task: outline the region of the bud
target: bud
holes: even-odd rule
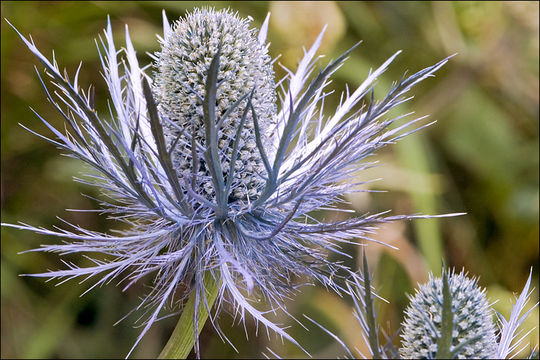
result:
[[[459,359],[470,358],[497,358],[497,345],[492,311],[484,291],[477,284],[477,280],[467,278],[464,273],[456,274],[451,272],[448,277],[453,316],[453,325],[451,351],[455,351],[455,357]],[[400,351],[401,358],[436,358],[438,348],[436,343],[441,335],[442,321],[443,283],[441,278],[434,278],[430,273],[430,280],[425,284],[420,286],[407,309],[402,332],[402,347]]]
[[[204,98],[207,75],[210,63],[221,47],[216,106],[217,120],[239,99],[254,89],[252,103],[259,125],[263,147],[271,154],[269,138],[276,124],[276,100],[273,68],[266,46],[258,41],[256,30],[249,28],[249,20],[241,18],[229,10],[197,9],[175,23],[172,30],[163,42],[155,64],[154,91],[160,114],[164,119],[164,132],[169,146],[176,146],[170,155],[178,175],[182,181],[191,181],[193,174],[196,180],[195,191],[210,200],[216,198],[208,165],[205,161],[201,147],[197,149],[197,159],[193,160],[191,145],[191,135],[205,149],[207,145],[203,113],[203,105],[198,95]],[[256,197],[264,185],[265,167],[257,147],[252,113],[248,111],[238,144],[238,153],[231,188],[231,201]],[[223,176],[227,181],[234,138],[248,101],[247,97],[228,117],[217,131],[217,143]]]

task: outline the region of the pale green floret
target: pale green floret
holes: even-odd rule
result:
[[[157,53],[156,71],[153,85],[160,115],[168,118],[174,125],[164,122],[164,131],[169,147],[183,130],[172,154],[173,163],[181,180],[191,182],[191,174],[196,174],[196,185],[194,190],[208,199],[215,199],[215,194],[210,173],[200,148],[197,152],[198,167],[194,172],[191,145],[191,134],[195,134],[195,139],[202,147],[206,147],[202,102],[190,88],[204,98],[208,68],[220,45],[221,49],[216,108],[218,120],[234,102],[255,88],[252,100],[260,128],[262,143],[270,158],[275,150],[271,148],[269,138],[276,125],[276,99],[273,68],[265,45],[259,44],[256,30],[249,27],[249,22],[228,10],[197,9],[175,23],[169,36],[162,45],[161,52]],[[257,198],[265,183],[262,177],[267,176],[261,156],[257,147],[252,113],[248,112],[239,143],[232,186],[231,201]],[[247,104],[247,98],[230,115],[218,130],[218,151],[225,180],[227,179],[235,134]]]
[[[482,358],[496,358],[497,353],[496,330],[493,320],[493,314],[484,291],[477,284],[476,279],[470,279],[462,273],[458,274],[450,273],[448,278],[452,303],[453,318],[452,345],[450,351],[460,347],[455,357],[459,359]],[[434,278],[430,273],[430,280],[425,284],[420,286],[407,309],[402,332],[402,346],[399,351],[402,358],[418,358],[431,359],[436,358],[437,350],[437,342],[441,332],[442,310],[443,295],[442,290],[443,286],[441,278]]]

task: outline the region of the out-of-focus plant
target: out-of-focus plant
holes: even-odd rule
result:
[[[463,271],[459,274],[443,268],[441,277],[435,277],[430,273],[428,282],[420,286],[415,295],[409,297],[410,303],[405,312],[405,316],[400,335],[402,339],[399,351],[388,336],[383,344],[379,339],[379,330],[373,301],[374,295],[371,286],[371,277],[364,252],[362,284],[358,283],[351,290],[355,305],[355,315],[362,328],[362,335],[368,344],[371,357],[376,359],[387,358],[422,359],[491,359],[495,358],[506,359],[529,348],[529,356],[533,356],[536,350],[525,340],[532,330],[522,335],[521,326],[537,307],[538,303],[526,309],[532,292],[531,285],[532,269],[525,285],[511,312],[508,320],[498,312],[495,320],[493,308],[486,296],[486,291],[478,286],[477,279],[470,279]]]

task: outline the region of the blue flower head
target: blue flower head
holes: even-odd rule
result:
[[[472,358],[485,359],[496,358],[497,353],[496,330],[493,313],[484,290],[477,285],[477,280],[468,278],[463,272],[457,274],[452,272],[448,275],[448,283],[451,302],[451,310],[453,314],[453,323],[450,350],[455,353],[455,358],[461,359]],[[406,316],[403,324],[402,343],[400,354],[403,358],[413,358],[430,359],[437,358],[443,320],[443,279],[434,277],[430,272],[430,280],[418,289],[405,312]]]
[[[532,267],[524,288],[514,304],[508,319],[493,309],[486,296],[486,291],[480,288],[476,279],[467,277],[463,270],[459,275],[452,270],[443,269],[441,278],[429,273],[429,281],[418,288],[413,296],[409,296],[410,302],[404,313],[404,320],[400,329],[401,345],[399,349],[394,345],[392,336],[379,329],[374,303],[375,296],[371,288],[371,275],[369,271],[366,257],[364,252],[363,269],[358,278],[354,278],[354,284],[346,283],[354,303],[354,315],[361,327],[360,335],[368,346],[370,358],[387,359],[471,359],[501,359],[512,358],[531,345],[526,340],[533,328],[523,335],[522,325],[538,306],[538,302],[529,307],[531,296]],[[334,334],[323,328],[319,324],[308,318],[334,338],[347,352],[348,358],[354,358],[352,350]],[[380,339],[379,334],[384,334],[385,339]],[[533,348],[531,357],[537,349]],[[496,314],[498,322],[494,322]],[[361,353],[362,358],[367,358]]]
[[[339,282],[355,274],[346,264],[327,260],[330,253],[342,254],[340,244],[367,240],[377,223],[422,216],[400,216],[366,215],[336,222],[320,222],[309,215],[316,210],[331,207],[355,190],[351,174],[369,166],[366,158],[382,147],[418,129],[406,130],[420,118],[394,128],[389,127],[395,119],[382,119],[390,109],[410,99],[406,94],[412,86],[429,77],[447,62],[448,58],[395,83],[382,100],[361,102],[372,89],[374,83],[399,53],[394,54],[377,69],[352,93],[347,92],[332,116],[325,116],[324,101],[330,76],[342,65],[354,47],[312,76],[324,29],[300,62],[295,73],[287,69],[287,76],[276,84],[266,41],[268,17],[259,32],[250,27],[250,21],[229,10],[195,9],[170,27],[165,15],[161,50],[153,55],[153,71],[147,72],[140,66],[127,29],[125,48],[118,50],[114,43],[110,22],[98,47],[112,105],[110,114],[99,114],[94,107],[92,94],[79,87],[77,73],[72,82],[54,60],[49,61],[30,40],[19,36],[44,65],[56,92],[50,92],[41,78],[47,97],[66,121],[66,131],[62,132],[40,117],[54,134],[55,138],[41,136],[71,156],[80,159],[95,170],[85,181],[99,187],[111,200],[103,202],[103,212],[128,224],[127,229],[112,235],[90,231],[71,224],[74,230],[50,230],[24,225],[5,225],[67,239],[64,243],[44,246],[35,250],[61,253],[92,253],[94,265],[87,268],[69,264],[67,269],[33,275],[51,278],[100,277],[91,288],[122,276],[126,288],[148,275],[153,275],[153,285],[139,306],[151,309],[134,347],[158,318],[181,284],[188,288],[175,304],[194,294],[207,307],[204,277],[210,276],[219,287],[216,309],[225,301],[230,302],[243,319],[247,312],[257,321],[292,342],[297,343],[281,326],[270,321],[251,301],[252,296],[264,299],[270,308],[286,311],[282,301],[295,293],[298,287],[292,280],[297,277],[312,279],[337,292],[344,291]]]
[[[447,346],[452,358],[463,359],[502,359],[511,358],[512,353],[519,353],[529,345],[525,340],[530,331],[523,336],[520,327],[527,318],[538,305],[538,302],[526,310],[532,292],[531,288],[532,268],[523,290],[512,308],[509,319],[494,311],[486,296],[486,290],[480,288],[476,279],[467,277],[463,271],[458,274],[453,271],[443,269],[443,277],[435,277],[430,273],[428,282],[419,286],[414,296],[410,296],[410,303],[405,312],[405,316],[401,333],[402,343],[399,351],[401,358],[424,359],[440,358],[440,348]],[[445,314],[445,301],[448,301],[449,313]],[[447,300],[445,300],[444,286],[448,287]],[[442,339],[446,336],[449,338],[447,343]],[[498,321],[495,323],[495,314]],[[446,320],[449,326],[445,327]]]

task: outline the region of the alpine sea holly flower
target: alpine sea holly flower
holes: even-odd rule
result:
[[[508,322],[501,314],[496,313],[498,320],[496,329],[492,308],[486,297],[485,289],[479,287],[475,278],[469,278],[462,272],[458,274],[444,270],[442,278],[436,278],[430,273],[428,282],[420,286],[415,295],[410,298],[411,302],[406,311],[401,335],[402,339],[402,346],[399,351],[402,358],[416,358],[428,359],[441,358],[441,347],[444,341],[446,331],[448,339],[448,351],[452,358],[464,359],[471,358],[478,358],[489,359],[494,358],[505,359],[514,351],[521,352],[528,344],[520,348],[523,339],[527,337],[530,331],[516,341],[517,330],[538,304],[538,303],[523,313],[532,292],[530,288],[532,275],[532,270],[523,289],[513,308]],[[448,286],[448,307],[450,316],[446,315],[449,325],[445,331],[445,286]]]
[[[346,194],[357,191],[351,183],[352,173],[370,166],[366,159],[379,148],[417,130],[404,130],[421,120],[416,119],[396,128],[389,128],[396,119],[382,119],[390,109],[410,99],[404,96],[412,86],[429,77],[447,62],[448,58],[397,82],[380,102],[372,99],[357,107],[373,87],[374,83],[399,53],[394,54],[369,76],[354,92],[345,94],[333,115],[326,118],[323,107],[329,78],[343,63],[355,46],[312,77],[324,29],[299,64],[296,72],[288,71],[285,79],[275,84],[266,39],[268,16],[259,32],[249,27],[249,21],[228,10],[201,9],[195,10],[170,26],[165,16],[161,50],[154,55],[154,73],[147,73],[140,66],[127,29],[125,49],[117,50],[109,22],[99,50],[112,105],[111,114],[99,114],[94,107],[93,94],[80,88],[77,71],[72,82],[54,60],[49,61],[34,44],[19,33],[23,41],[44,65],[56,92],[50,92],[40,77],[49,100],[67,122],[65,134],[40,117],[57,138],[41,136],[72,156],[85,162],[95,171],[82,181],[100,187],[111,200],[102,202],[103,210],[112,217],[127,223],[129,228],[114,235],[95,232],[73,225],[74,230],[49,230],[25,225],[5,225],[69,239],[65,243],[44,246],[35,250],[61,253],[95,253],[94,266],[82,267],[67,263],[68,269],[32,275],[43,277],[68,279],[102,275],[91,288],[121,277],[127,288],[147,275],[154,274],[152,287],[137,309],[144,307],[149,311],[142,331],[134,347],[158,318],[168,300],[179,306],[187,298],[194,299],[193,326],[195,339],[198,335],[198,311],[201,306],[210,311],[216,296],[216,313],[224,300],[230,302],[243,319],[246,312],[263,325],[292,342],[297,343],[281,326],[270,321],[263,311],[253,306],[248,295],[254,290],[274,309],[286,311],[282,301],[298,290],[292,278],[296,276],[313,279],[338,292],[343,291],[342,281],[355,274],[344,263],[327,261],[328,253],[342,254],[339,244],[367,240],[378,223],[424,216],[400,216],[366,215],[343,221],[323,223],[310,216],[312,212],[342,202]],[[172,301],[180,284],[188,287],[183,295]],[[208,289],[216,287],[217,294],[209,294]],[[126,60],[117,60],[122,51]]]
[[[462,272],[458,274],[443,269],[442,276],[436,278],[430,272],[428,283],[419,286],[414,296],[409,296],[411,302],[405,311],[405,318],[400,331],[402,340],[400,348],[395,347],[391,336],[386,335],[386,343],[380,342],[379,331],[374,304],[375,296],[371,288],[371,276],[369,272],[367,260],[364,252],[363,269],[352,285],[347,284],[354,303],[354,315],[362,328],[361,335],[368,346],[370,358],[389,359],[402,358],[406,359],[483,358],[507,359],[512,353],[519,354],[530,344],[523,342],[534,329],[522,335],[520,327],[538,305],[538,302],[525,311],[531,295],[532,268],[525,285],[511,312],[509,320],[494,311],[486,296],[486,292],[478,286],[477,279],[468,277]],[[352,358],[352,351],[335,335],[330,333]],[[498,317],[497,328],[494,321],[494,313]]]
[[[468,278],[463,272],[457,273],[442,274],[447,280],[449,288],[450,307],[452,315],[451,341],[449,351],[453,354],[452,358],[464,359],[469,358],[496,358],[497,348],[493,318],[493,313],[485,293],[477,284],[477,280]],[[399,354],[404,358],[425,358],[430,359],[438,357],[444,325],[444,313],[443,278],[436,278],[430,273],[429,281],[417,290],[415,296],[410,298],[410,304],[405,312],[406,316],[403,324],[402,337],[402,346]]]

